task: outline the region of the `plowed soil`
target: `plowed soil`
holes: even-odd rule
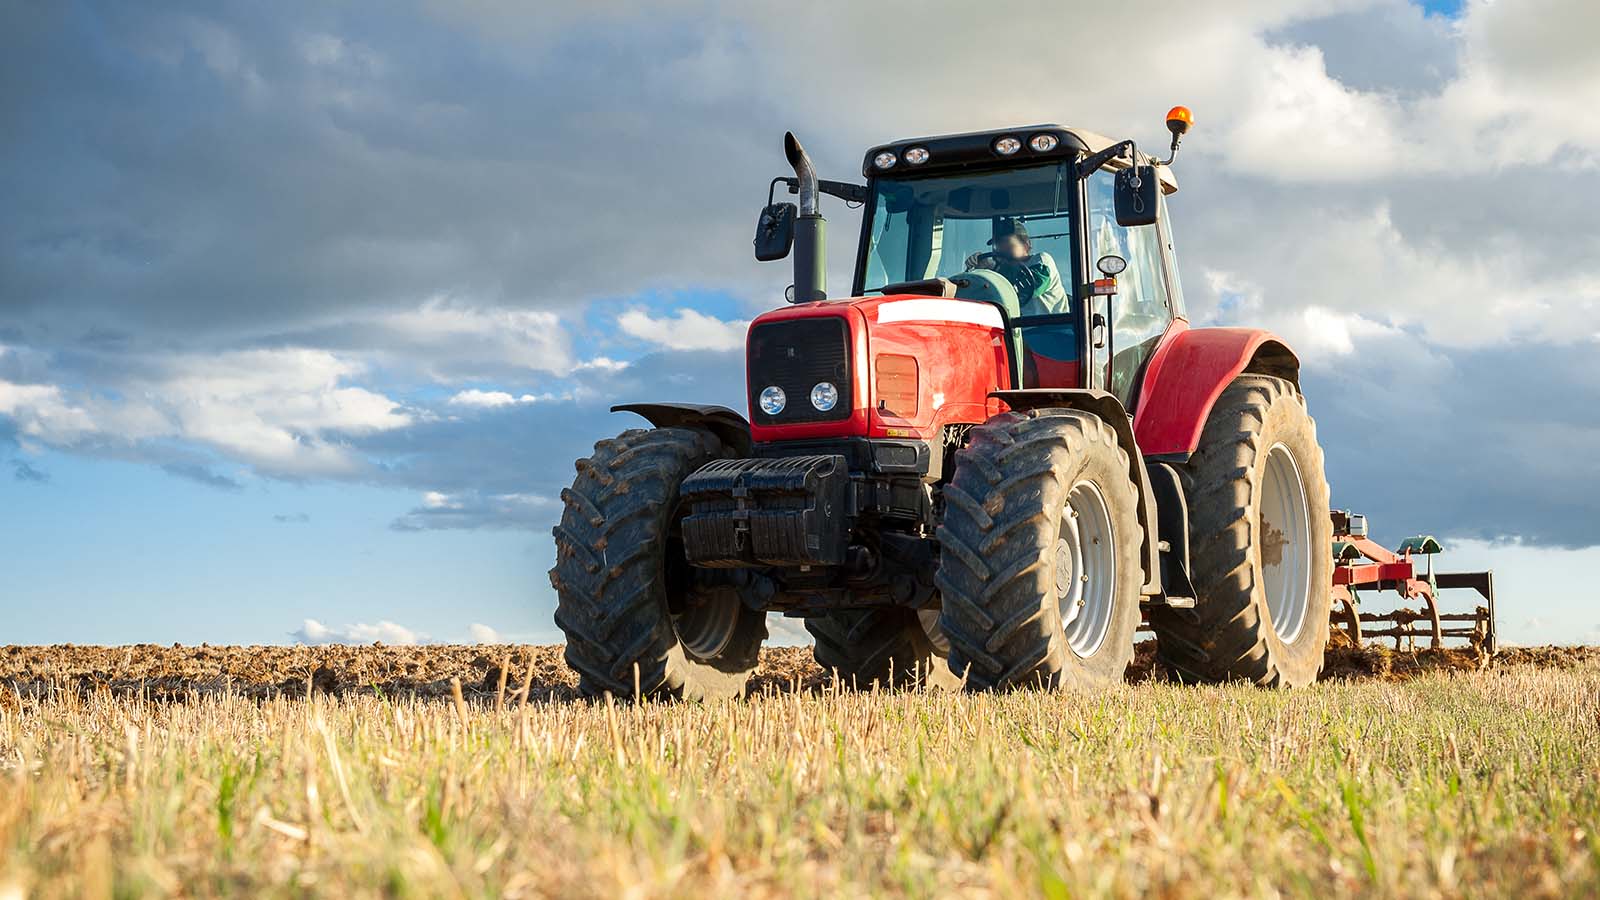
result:
[[[576,698],[576,675],[563,664],[560,645],[515,647],[440,645],[413,647],[370,646],[240,647],[134,645],[122,647],[61,645],[0,647],[0,701],[65,689],[85,693],[107,690],[119,696],[144,696],[154,700],[183,700],[197,695],[231,692],[253,697],[302,696],[311,691],[335,694],[358,693],[444,697],[452,693],[452,679],[459,679],[464,696],[474,699],[494,698],[500,691],[502,665],[507,669],[505,694],[516,697],[525,681],[532,701],[567,700]],[[1428,672],[1522,666],[1558,668],[1600,664],[1600,647],[1509,647],[1491,658],[1471,648],[1408,652],[1369,646],[1330,648],[1323,678],[1402,681]],[[813,661],[808,647],[767,649],[750,687],[750,692],[816,690],[827,683],[827,676]],[[1139,644],[1129,681],[1165,680],[1168,676],[1155,660],[1154,641]]]

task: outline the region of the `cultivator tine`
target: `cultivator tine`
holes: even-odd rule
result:
[[[1493,570],[1473,573],[1442,573],[1436,576],[1438,589],[1474,589],[1483,597],[1486,605],[1476,607],[1471,619],[1482,631],[1482,642],[1486,650],[1491,654],[1497,652],[1497,645],[1495,601],[1493,583]]]

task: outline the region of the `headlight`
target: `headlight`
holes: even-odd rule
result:
[[[814,386],[810,394],[811,404],[819,411],[826,412],[833,409],[837,403],[839,397],[837,387],[832,382],[820,382]]]
[[[763,412],[770,416],[774,416],[782,412],[786,404],[786,394],[779,386],[768,386],[759,394],[759,405]]]
[[[874,165],[880,169],[888,169],[894,166],[897,161],[896,155],[890,151],[882,151],[874,157]]]
[[[1044,153],[1053,150],[1058,146],[1059,140],[1054,134],[1035,134],[1029,142],[1032,149],[1036,152]]]
[[[920,165],[926,163],[930,156],[929,152],[926,148],[920,147],[912,147],[905,151],[904,156],[906,162],[912,165]]]
[[[994,150],[1002,155],[1011,155],[1017,153],[1022,147],[1021,141],[1014,137],[1006,136],[998,139],[993,143]]]

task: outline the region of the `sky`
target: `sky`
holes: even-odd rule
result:
[[[1381,543],[1428,531],[1447,543],[1440,569],[1495,567],[1503,638],[1514,643],[1600,641],[1600,603],[1586,587],[1600,563],[1600,215],[1599,57],[1589,46],[1600,16],[1591,0],[1254,0],[1143,3],[1136,24],[1115,4],[1017,3],[983,14],[962,3],[597,2],[567,8],[493,0],[375,3],[109,3],[0,0],[0,610],[0,643],[557,640],[548,570],[560,490],[594,441],[635,424],[611,403],[671,399],[743,406],[741,344],[749,318],[781,303],[788,267],[755,263],[749,245],[768,179],[785,171],[780,136],[794,129],[828,178],[857,181],[865,147],[904,137],[1052,121],[1162,145],[1164,110],[1180,102],[1195,110],[1170,208],[1189,308],[1196,324],[1267,326],[1298,349],[1337,505],[1366,513]],[[826,197],[834,294],[847,287],[859,218]]]

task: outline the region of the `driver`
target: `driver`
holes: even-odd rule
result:
[[[974,253],[966,259],[966,269],[986,268],[993,270],[1007,279],[1016,288],[1022,315],[1027,316],[1068,312],[1068,296],[1062,284],[1057,265],[1048,252],[1034,253],[1024,221],[1020,219],[1006,218],[995,221],[993,238],[988,242],[993,251]]]

